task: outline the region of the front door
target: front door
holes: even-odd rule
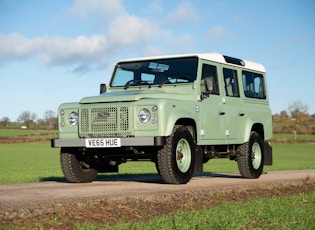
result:
[[[200,129],[202,140],[213,140],[215,145],[215,140],[225,140],[226,138],[225,128],[226,116],[225,106],[223,103],[222,93],[220,91],[220,86],[218,81],[218,77],[217,66],[209,64],[204,63],[202,66],[201,89],[202,95],[204,95],[203,99],[200,103],[200,113],[201,117],[200,122]],[[210,81],[210,87],[208,86]]]

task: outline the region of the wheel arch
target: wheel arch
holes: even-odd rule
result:
[[[263,124],[259,123],[254,123],[256,124],[253,124],[251,131],[255,131],[260,135],[263,140],[265,140],[264,129],[264,128]]]
[[[194,120],[190,118],[180,118],[180,119],[176,121],[175,125],[181,125],[186,126],[191,134],[191,135],[196,143],[196,124]]]
[[[260,135],[263,140],[265,140],[265,132],[263,123],[257,120],[249,119],[246,122],[243,139],[243,143],[248,142],[251,135],[251,132],[255,131],[256,132]]]
[[[197,131],[196,124],[194,120],[189,118],[182,118],[178,120],[177,119],[176,125],[181,125],[186,126],[192,137],[196,145],[197,141]],[[203,157],[203,151],[201,151],[201,148],[197,148],[196,146],[195,159],[194,174],[199,174],[203,173],[203,162],[204,164]]]

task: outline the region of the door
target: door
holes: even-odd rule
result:
[[[220,88],[220,84],[218,80],[218,74],[216,65],[208,64],[204,63],[202,66],[201,86],[201,91],[204,99],[200,103],[200,117],[201,115],[200,124],[200,129],[201,135],[203,140],[226,140],[225,128],[226,112],[224,108],[223,100]]]
[[[224,67],[223,65],[222,71],[223,75],[223,79],[225,99],[225,103],[224,105],[226,114],[225,119],[226,117],[226,131],[227,139],[229,144],[235,143],[239,143],[241,141],[245,123],[245,113],[239,91],[239,84],[238,71],[230,67]]]

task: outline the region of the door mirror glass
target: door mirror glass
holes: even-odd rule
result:
[[[107,92],[106,91],[106,84],[102,84],[104,83],[100,84],[100,94]]]

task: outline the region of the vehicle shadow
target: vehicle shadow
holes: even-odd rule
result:
[[[236,173],[218,173],[206,172],[202,174],[198,174],[194,175],[194,177],[198,176],[199,177],[212,177],[227,178],[233,178],[237,179],[238,177],[238,179],[243,178],[240,174]]]
[[[97,176],[97,178],[93,181],[106,182],[135,182],[150,183],[165,184],[163,180],[160,175],[156,174],[121,174],[109,175],[101,174]],[[193,175],[193,178],[203,177],[224,178],[233,178],[238,179],[242,178],[241,175],[237,174],[226,173],[226,174],[222,173],[218,173],[206,172],[205,173]],[[43,182],[51,181],[63,183],[70,183],[63,177],[57,177],[51,176],[53,177],[41,177],[38,181]]]

